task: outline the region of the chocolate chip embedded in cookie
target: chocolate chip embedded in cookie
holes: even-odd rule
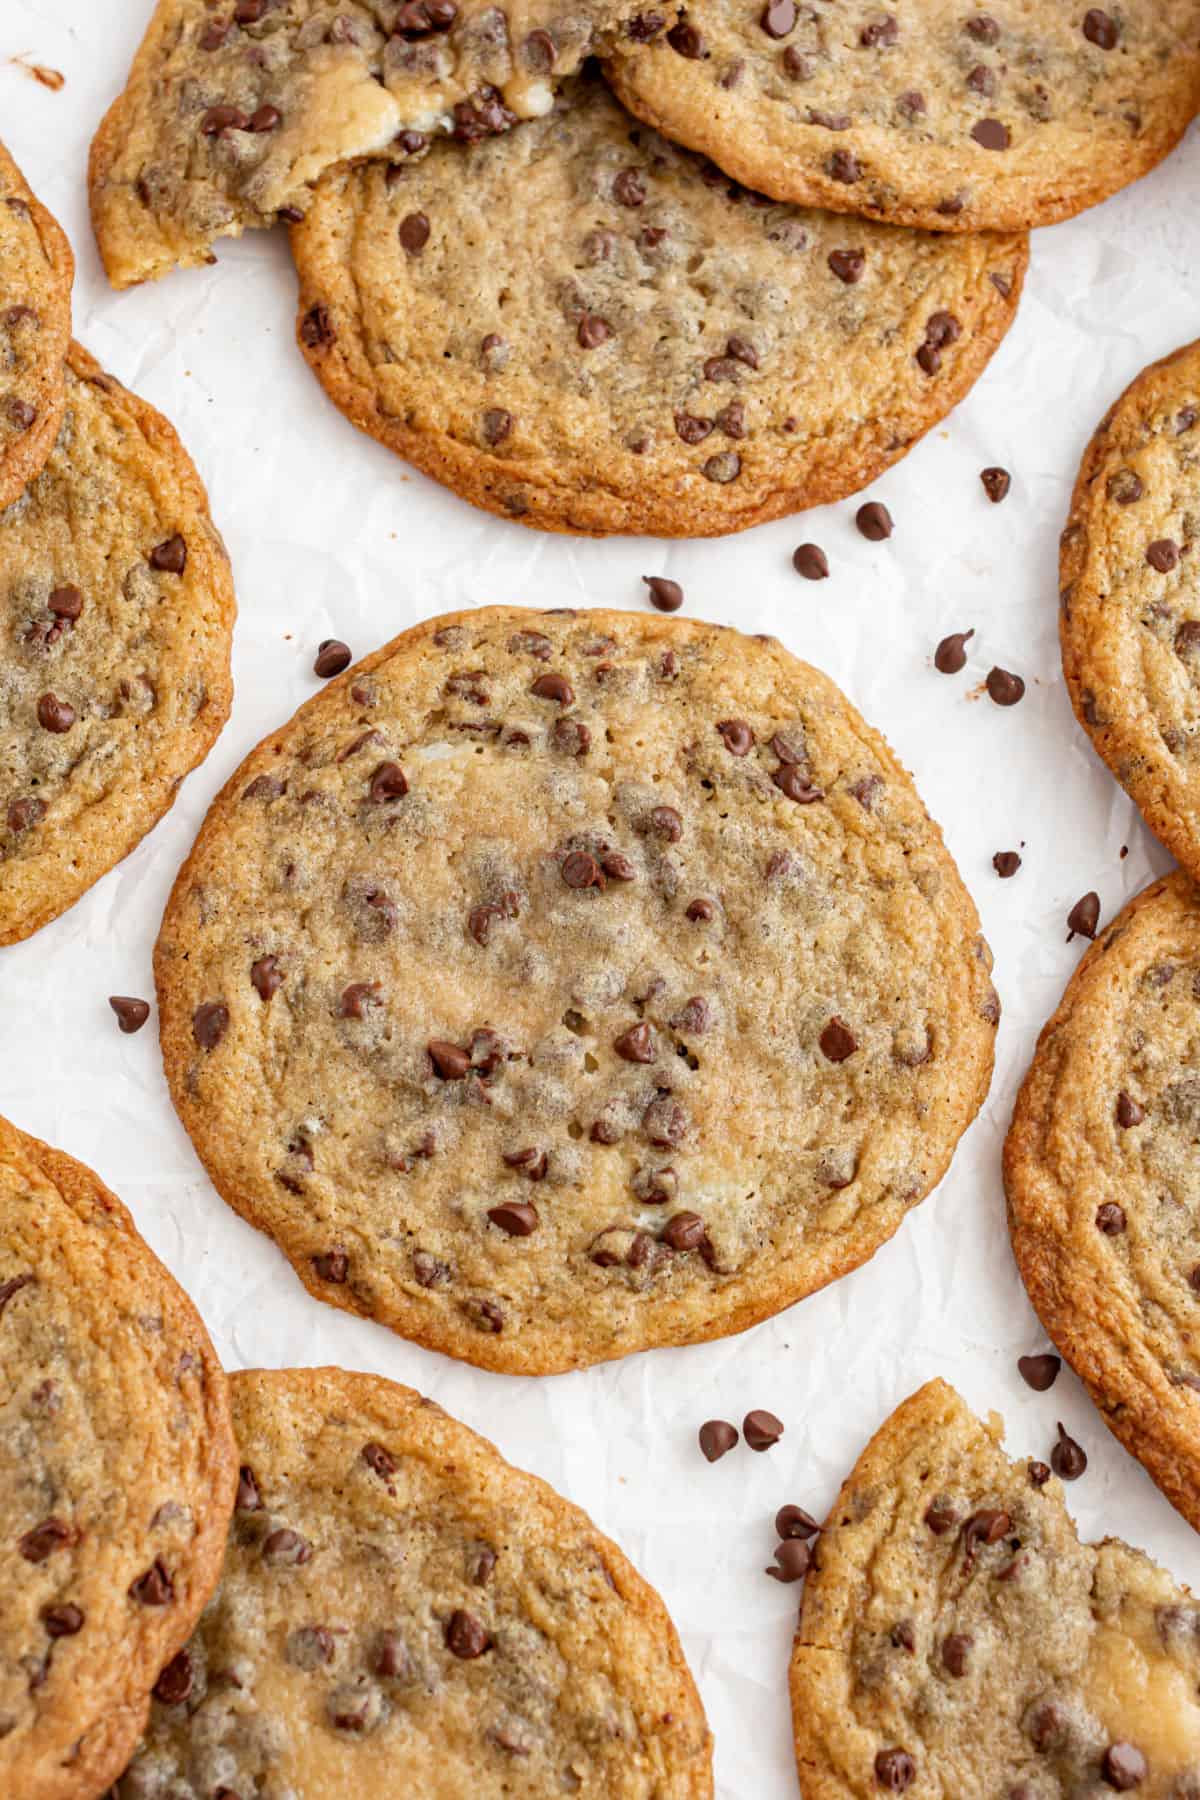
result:
[[[600,82],[582,79],[566,87],[553,113],[470,150],[440,144],[417,166],[342,169],[322,180],[291,240],[300,278],[298,342],[329,396],[360,427],[475,504],[539,529],[693,536],[723,533],[854,492],[899,458],[970,389],[1013,319],[1028,254],[1023,236],[941,240],[765,202],[632,121]],[[922,358],[938,320],[938,359]]]
[[[212,807],[166,911],[155,962],[165,1063],[175,1104],[220,1193],[279,1243],[313,1294],[491,1369],[540,1373],[743,1329],[868,1258],[941,1177],[988,1084],[998,1007],[973,905],[902,767],[834,685],[777,644],[652,611],[548,614],[499,607],[432,620],[335,679],[245,761]]]
[[[169,424],[73,345],[67,362],[64,425],[50,457],[17,503],[0,515],[0,946],[26,937],[67,908],[134,847],[173,802],[178,783],[207,753],[227,716],[231,697],[229,662],[234,600],[227,555],[209,516],[204,488]]]
[[[1200,1602],[1141,1552],[1112,1537],[1094,1545],[1079,1542],[1058,1482],[1042,1464],[1008,1460],[1001,1447],[1001,1421],[976,1419],[950,1387],[935,1380],[902,1404],[863,1451],[825,1525],[808,1574],[789,1675],[796,1751],[804,1800],[855,1800],[881,1793],[1005,1800],[1101,1795],[1136,1788],[1157,1800],[1181,1800],[1200,1788]]]
[[[1180,872],[1147,888],[1110,923],[1081,961],[1039,1043],[1016,1106],[1005,1150],[1005,1176],[1013,1247],[1030,1297],[1057,1348],[1083,1379],[1105,1422],[1190,1522],[1200,1530],[1200,1360],[1195,1348],[1200,1306],[1200,1232],[1195,1201],[1195,1141],[1200,1120],[1196,1025],[1200,978],[1200,894]]]
[[[1200,742],[1195,733],[1196,692],[1200,676],[1200,340],[1146,369],[1126,390],[1099,426],[1083,458],[1060,551],[1060,636],[1064,671],[1075,712],[1101,758],[1138,805],[1147,823],[1192,875],[1200,878]]]
[[[410,1390],[373,1376],[317,1369],[238,1373],[230,1382],[243,1479],[220,1586],[187,1647],[162,1672],[144,1741],[115,1791],[115,1800],[161,1795],[357,1795],[366,1800],[411,1796],[521,1795],[524,1800],[558,1800],[565,1792],[607,1800],[711,1800],[711,1737],[676,1634],[658,1597],[587,1517],[540,1481],[509,1466],[491,1445]]]
[[[124,1768],[147,1715],[151,1686],[188,1636],[217,1581],[234,1494],[237,1464],[225,1381],[201,1322],[185,1296],[137,1235],[127,1211],[88,1169],[0,1120],[0,1535],[4,1568],[0,1639],[0,1792],[47,1800],[90,1800]]]
[[[955,0],[848,0],[838,5],[777,0],[762,10],[741,0],[688,0],[682,23],[668,25],[679,9],[639,15],[617,37],[605,70],[626,106],[653,127],[711,157],[727,174],[778,198],[942,232],[1025,229],[1070,216],[1144,174],[1171,150],[1200,106],[1200,48],[1193,0],[1129,0],[1109,12],[1035,0],[986,12]]]
[[[59,428],[64,402],[64,362],[70,336],[70,302],[74,263],[67,240],[55,220],[35,198],[4,146],[0,142],[0,512],[14,501],[45,461]]]

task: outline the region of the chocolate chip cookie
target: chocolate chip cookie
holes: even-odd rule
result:
[[[226,1383],[201,1322],[186,1297],[139,1237],[126,1210],[89,1169],[0,1120],[0,1756],[0,1791],[14,1800],[89,1800],[124,1768],[148,1714],[150,1690],[163,1664],[181,1648],[218,1580],[238,1470]]]
[[[1056,0],[1008,0],[988,11],[958,0],[754,0],[693,0],[642,11],[628,23],[606,68],[629,109],[673,138],[711,156],[729,174],[775,197],[939,231],[1030,228],[1070,216],[1143,175],[1171,150],[1200,106],[1200,33],[1194,0],[1131,0],[1107,10]]]
[[[1195,878],[1200,876],[1200,347],[1199,340],[1145,370],[1121,396],[1095,433],[1083,458],[1062,540],[1060,636],[1064,670],[1074,710],[1100,756],[1139,807],[1148,825]]]
[[[542,1482],[509,1466],[491,1445],[414,1392],[374,1376],[318,1369],[239,1373],[232,1378],[234,1420],[243,1467],[222,1580],[191,1641],[162,1671],[148,1730],[114,1800],[210,1800],[211,1795],[380,1800],[393,1796],[608,1800],[710,1800],[712,1740],[676,1634],[659,1598],[585,1516]]]
[[[899,458],[970,389],[1013,319],[1027,259],[1027,239],[1015,234],[948,240],[768,203],[634,122],[597,80],[569,83],[553,113],[469,150],[441,144],[417,165],[339,170],[321,182],[291,240],[301,280],[298,335],[303,351],[334,402],[360,427],[476,504],[541,529],[693,536],[724,533],[854,492]]]
[[[1108,1425],[1196,1529],[1200,1528],[1200,1204],[1195,1145],[1200,1125],[1200,896],[1185,874],[1178,872],[1148,888],[1127,906],[1086,953],[1044,1032],[1020,1093],[1005,1150],[1005,1174],[1013,1246],[1030,1298],[1053,1339],[1085,1383]]]
[[[1092,1800],[1136,1788],[1145,1800],[1186,1800],[1200,1791],[1200,1604],[1146,1555],[1114,1538],[1086,1545],[1076,1535],[1058,1479],[1040,1461],[1010,1461],[1002,1449],[999,1416],[980,1422],[947,1384],[934,1380],[899,1407],[863,1452],[827,1522],[807,1581],[791,1667],[793,1723],[804,1800],[867,1800],[879,1794],[910,1792],[914,1800]]]
[[[232,694],[229,666],[234,600],[227,554],[208,513],[204,488],[169,423],[73,345],[66,366],[66,408],[55,448],[19,500],[0,515],[0,946],[22,939],[65,910],[130,851],[169,807],[181,778],[206,756],[228,714]]]
[[[159,0],[123,91],[102,122],[92,148],[89,175],[93,222],[108,276],[116,288],[213,260],[213,241],[305,212],[312,181],[334,164],[366,156],[419,156],[433,135],[447,134],[468,145],[549,109],[557,81],[572,71],[634,10],[637,0],[528,0],[512,13],[486,0]]]
[[[69,341],[73,257],[62,229],[30,191],[14,161],[0,141],[0,511],[14,501],[46,459],[57,433],[64,403],[64,361]]]
[[[545,1372],[744,1329],[864,1261],[941,1177],[988,1084],[998,1006],[974,907],[902,767],[834,685],[771,641],[681,619],[603,611],[553,615],[500,607],[434,620],[407,633],[335,680],[250,755],[215,802],[170,898],[155,956],[164,1058],[175,1104],[220,1194],[282,1247],[313,1294],[445,1352],[509,1372]]]

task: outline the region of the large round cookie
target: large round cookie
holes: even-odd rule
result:
[[[30,191],[14,161],[0,141],[0,511],[14,501],[45,460],[57,434],[64,404],[64,363],[70,336],[73,257],[62,229]]]
[[[357,425],[478,505],[543,529],[695,536],[727,532],[856,491],[898,458],[970,389],[1013,319],[1027,260],[1027,240],[1016,235],[941,240],[761,201],[631,120],[600,82],[583,79],[567,87],[553,113],[467,151],[446,143],[414,166],[337,171],[321,183],[291,241],[300,276],[299,343],[332,399]]]
[[[304,212],[311,184],[330,166],[356,157],[420,155],[431,135],[447,133],[464,144],[509,128],[519,117],[536,116],[552,105],[553,89],[635,8],[636,0],[527,0],[511,14],[485,0],[231,0],[159,0],[122,92],[108,111],[92,145],[88,176],[93,222],[108,277],[117,288],[214,260],[213,241]]]
[[[1064,670],[1074,710],[1103,760],[1138,805],[1150,827],[1194,876],[1200,877],[1200,346],[1200,340],[1145,370],[1122,395],[1095,433],[1083,458],[1060,548],[1060,635]]]
[[[123,1769],[147,1717],[150,1689],[163,1665],[183,1644],[218,1580],[238,1469],[226,1384],[202,1323],[186,1297],[136,1233],[130,1215],[90,1170],[0,1120],[0,1792],[14,1800],[89,1800]]]
[[[986,10],[960,0],[766,0],[698,0],[642,11],[621,34],[606,69],[629,109],[676,140],[710,155],[727,173],[775,197],[939,231],[1020,230],[1066,218],[1142,176],[1171,150],[1200,106],[1200,30],[1194,0],[1129,0],[1106,11],[1069,0],[1009,0]]]
[[[1200,1611],[1191,1594],[1143,1554],[1116,1539],[1080,1544],[1058,1483],[1043,1463],[1008,1460],[1000,1446],[1001,1420],[978,1421],[949,1386],[934,1380],[901,1405],[866,1447],[826,1523],[806,1586],[791,1666],[791,1698],[800,1783],[805,1800],[868,1800],[879,1794],[907,1792],[915,1800],[1092,1800],[1136,1788],[1141,1800],[1186,1800],[1200,1791]]]
[[[215,1794],[274,1800],[394,1800],[497,1800],[519,1794],[523,1800],[710,1800],[712,1741],[678,1639],[660,1599],[585,1515],[536,1478],[510,1467],[490,1444],[409,1389],[369,1375],[319,1369],[240,1373],[232,1378],[234,1419],[243,1467],[222,1582],[187,1649],[164,1671],[145,1741],[115,1793],[116,1800],[208,1800]]]
[[[549,615],[499,607],[433,621],[410,631],[341,677],[249,756],[214,804],[169,900],[155,959],[165,1063],[175,1104],[220,1193],[279,1243],[314,1294],[479,1365],[522,1373],[568,1369],[657,1344],[697,1341],[745,1328],[864,1261],[940,1178],[987,1088],[998,1009],[974,907],[905,772],[834,685],[778,645],[699,623],[604,611]]]
[[[1012,1243],[1030,1298],[1054,1341],[1082,1378],[1111,1430],[1144,1465],[1178,1509],[1200,1530],[1200,1175],[1196,1155],[1200,1103],[1200,894],[1179,871],[1145,890],[1124,909],[1082,959],[1039,1043],[1016,1106],[1004,1152]]]
[[[209,516],[204,488],[169,423],[73,345],[67,364],[67,407],[56,447],[23,496],[0,517],[0,946],[22,939],[66,909],[134,847],[171,804],[179,781],[204,758],[228,715],[232,692],[229,670],[234,598],[227,553]]]

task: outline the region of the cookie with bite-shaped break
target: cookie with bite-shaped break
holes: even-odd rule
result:
[[[1100,424],[1082,460],[1060,549],[1060,639],[1064,672],[1073,707],[1098,754],[1138,806],[1147,824],[1194,877],[1200,878],[1200,339],[1142,371]]]
[[[1200,895],[1185,874],[1179,871],[1147,888],[1127,905],[1083,957],[1042,1035],[1016,1104],[1003,1158],[1011,1237],[1023,1280],[1047,1331],[1086,1385],[1107,1424],[1193,1526],[1200,1530],[1200,1189],[1195,1146],[1200,1127]]]
[[[407,632],[328,686],[249,756],[214,803],[169,901],[155,955],[164,1061],[176,1107],[220,1194],[281,1246],[312,1293],[433,1347],[493,1369],[537,1374],[744,1329],[863,1262],[939,1180],[988,1087],[998,1006],[974,907],[907,774],[839,690],[776,643],[681,619],[600,610],[562,615],[499,607],[436,619]]]
[[[213,242],[304,213],[313,181],[334,164],[365,157],[401,158],[420,154],[435,134],[470,144],[547,110],[556,88],[632,11],[636,0],[527,0],[514,15],[487,0],[190,0],[159,0],[122,92],[101,123],[90,153],[89,188],[94,229],[109,280],[118,288],[214,260]]]
[[[630,119],[601,82],[584,78],[565,87],[553,113],[470,149],[438,144],[419,164],[338,170],[317,186],[305,219],[290,235],[300,277],[298,341],[328,394],[355,424],[477,505],[541,529],[693,536],[725,533],[854,492],[899,458],[971,388],[1013,319],[1027,261],[1027,239],[1017,234],[945,239],[765,202]]]
[[[518,1793],[526,1800],[711,1800],[711,1738],[677,1635],[660,1599],[587,1517],[541,1481],[508,1465],[492,1445],[411,1390],[371,1375],[316,1369],[239,1372],[230,1381],[242,1474],[221,1583],[187,1647],[163,1670],[147,1732],[114,1800],[208,1800],[214,1794],[300,1800],[388,1800],[401,1793],[448,1800],[496,1800]]]
[[[630,111],[676,140],[708,155],[730,175],[778,198],[942,232],[1027,229],[1072,216],[1147,172],[1173,148],[1200,107],[1200,34],[1193,0],[1131,0],[1107,10],[1056,0],[1011,0],[990,10],[956,0],[838,0],[696,0],[641,11],[617,35],[605,71]]]
[[[67,239],[55,220],[33,195],[4,144],[0,141],[0,511],[12,502],[45,461],[58,431],[64,403],[64,364],[70,336],[73,259]]]
[[[123,1769],[148,1715],[150,1691],[162,1667],[183,1645],[218,1580],[236,1484],[237,1461],[226,1383],[202,1323],[185,1295],[141,1240],[127,1211],[89,1169],[0,1120],[0,1704],[0,1792],[19,1800],[90,1800]]]
[[[64,419],[52,454],[17,502],[0,515],[0,946],[20,940],[55,918],[128,853],[170,807],[180,780],[205,757],[228,715],[232,693],[229,665],[235,603],[227,553],[209,514],[205,489],[170,424],[74,344],[68,355]]]
[[[1082,1544],[1067,1511],[1061,1484],[1043,1462],[1008,1459],[997,1414],[982,1423],[944,1381],[932,1381],[899,1406],[864,1450],[826,1522],[805,1589],[789,1675],[799,1780],[806,1800],[864,1800],[905,1791],[914,1800],[1094,1800],[1135,1788],[1143,1800],[1186,1800],[1200,1789],[1200,1609],[1190,1592],[1141,1552],[1115,1538]]]

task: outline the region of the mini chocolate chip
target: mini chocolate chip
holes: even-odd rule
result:
[[[893,531],[893,522],[887,507],[878,502],[867,502],[857,510],[855,520],[857,528],[862,536],[870,541],[877,542],[889,539]]]
[[[690,414],[677,412],[674,416],[675,431],[683,442],[693,446],[703,441],[713,431],[713,421]]]
[[[962,1536],[969,1555],[973,1555],[976,1544],[994,1545],[1007,1535],[1012,1525],[1010,1513],[1001,1509],[982,1509],[969,1517],[963,1527]]]
[[[835,1015],[823,1029],[818,1040],[821,1051],[827,1060],[836,1064],[844,1062],[858,1049],[857,1041],[843,1020]]]
[[[684,21],[680,21],[667,32],[667,41],[675,52],[688,59],[695,60],[701,59],[705,54],[704,40],[697,29]]]
[[[612,335],[612,329],[608,321],[600,315],[584,313],[579,321],[577,329],[577,341],[581,348],[589,350],[599,347]]]
[[[988,499],[994,504],[998,504],[1004,500],[1010,491],[1011,477],[1008,471],[998,465],[982,469],[980,476],[981,482]]]
[[[181,575],[186,567],[187,557],[187,546],[183,536],[176,534],[152,549],[147,560],[151,568],[157,571]]]
[[[1088,10],[1083,21],[1082,30],[1088,41],[1105,51],[1114,50],[1118,41],[1118,29],[1112,17],[1101,9],[1094,8]]]
[[[1119,1741],[1106,1748],[1102,1762],[1102,1774],[1106,1784],[1118,1791],[1129,1791],[1138,1787],[1148,1774],[1147,1759],[1137,1747],[1127,1741]]]
[[[684,595],[682,587],[675,581],[668,578],[654,576],[642,578],[649,590],[650,598],[654,607],[663,612],[672,613],[679,610],[683,603]]]
[[[41,727],[52,734],[63,734],[69,731],[76,721],[76,711],[70,704],[51,693],[46,693],[38,699],[36,711],[38,721]]]
[[[47,1560],[51,1555],[73,1541],[74,1533],[61,1519],[51,1516],[22,1536],[18,1542],[19,1554],[27,1561],[33,1564],[39,1564]]]
[[[747,1445],[753,1450],[761,1452],[771,1448],[784,1433],[784,1426],[778,1418],[768,1411],[759,1409],[748,1412],[743,1421],[742,1431]]]
[[[793,1504],[788,1504],[779,1509],[775,1517],[775,1529],[780,1539],[808,1539],[818,1534],[820,1529],[818,1522],[805,1509]]]
[[[647,817],[647,824],[652,834],[672,843],[679,841],[682,835],[682,818],[676,809],[665,805],[652,808]]]
[[[809,580],[820,580],[828,577],[830,571],[827,557],[819,546],[809,543],[803,543],[793,551],[792,564],[797,573]]]
[[[699,1446],[708,1463],[714,1463],[736,1446],[739,1436],[737,1428],[729,1422],[722,1420],[710,1420],[701,1425],[698,1435]]]
[[[797,20],[797,11],[794,0],[768,0],[759,20],[761,28],[768,37],[779,40],[789,35],[794,28]]]
[[[735,452],[727,451],[718,453],[708,458],[702,466],[702,473],[708,480],[717,484],[728,484],[737,478],[741,470],[741,456]]]
[[[742,719],[728,719],[717,723],[716,728],[730,754],[738,758],[746,756],[756,743],[754,733],[748,722]]]
[[[59,619],[72,622],[76,621],[81,615],[83,607],[83,597],[79,587],[67,584],[52,591],[47,602],[49,610]]]
[[[547,1153],[535,1146],[529,1146],[518,1151],[509,1153],[503,1153],[502,1160],[507,1167],[523,1174],[532,1181],[541,1181],[547,1173],[548,1163]]]
[[[262,104],[250,117],[246,126],[251,133],[265,133],[276,129],[282,121],[282,115],[278,109],[270,104]]]
[[[714,917],[715,911],[713,903],[705,898],[698,898],[689,903],[686,909],[685,915],[690,922],[708,922]]]
[[[1007,127],[1000,121],[993,118],[986,118],[979,121],[971,128],[971,138],[983,148],[993,151],[1006,150],[1010,144],[1010,134]]]
[[[1053,1386],[1062,1366],[1060,1357],[1050,1352],[1019,1357],[1017,1363],[1018,1371],[1028,1386],[1036,1392],[1044,1392]]]
[[[877,1784],[887,1792],[904,1792],[916,1778],[916,1764],[907,1751],[900,1747],[879,1751],[874,1760],[874,1771]]]
[[[966,645],[975,634],[973,627],[965,632],[950,633],[938,643],[934,655],[934,665],[937,670],[945,674],[955,674],[961,671],[967,660]]]
[[[429,240],[431,227],[428,216],[424,212],[418,211],[407,215],[400,223],[398,230],[399,242],[407,254],[414,257],[421,253]]]
[[[313,664],[314,673],[324,680],[341,674],[350,664],[353,659],[352,653],[346,644],[338,640],[323,640],[319,645],[317,654]]]
[[[1094,1221],[1097,1229],[1107,1236],[1117,1236],[1123,1234],[1126,1228],[1126,1216],[1123,1208],[1118,1203],[1108,1202],[1097,1208]]]
[[[1106,491],[1109,498],[1122,505],[1130,505],[1135,503],[1142,497],[1144,490],[1142,481],[1134,470],[1123,468],[1115,472],[1107,482]]]
[[[631,881],[636,879],[636,870],[629,858],[622,853],[610,851],[604,854],[601,860],[601,867],[604,874],[617,881]]]
[[[789,1584],[801,1580],[807,1574],[812,1558],[812,1552],[808,1543],[793,1539],[785,1539],[778,1543],[774,1552],[775,1564],[764,1571],[778,1581]]]
[[[916,1642],[915,1634],[911,1622],[903,1619],[895,1625],[889,1635],[891,1644],[896,1648],[901,1648],[910,1654],[915,1654]]]
[[[382,1004],[382,986],[377,981],[367,983],[352,983],[344,989],[339,999],[338,1016],[349,1019],[360,1020],[367,1018],[370,1008]]]
[[[261,1554],[264,1560],[279,1566],[300,1566],[311,1560],[312,1550],[310,1545],[297,1531],[284,1527],[272,1531],[263,1541]]]
[[[258,959],[251,965],[250,978],[253,985],[263,1002],[269,1002],[282,984],[283,977],[278,964],[278,960],[273,954]]]
[[[986,677],[986,689],[993,702],[999,706],[1010,707],[1018,703],[1025,694],[1025,682],[1020,676],[994,665]]]
[[[450,1270],[447,1264],[426,1251],[418,1250],[413,1254],[413,1268],[414,1276],[420,1286],[428,1289],[445,1283],[450,1278]]]
[[[383,1480],[387,1480],[395,1474],[398,1465],[393,1455],[383,1446],[377,1442],[371,1441],[364,1446],[361,1454],[363,1460],[372,1471]]]
[[[1067,916],[1068,942],[1071,936],[1078,934],[1091,940],[1095,940],[1100,914],[1100,900],[1096,891],[1089,891],[1072,906]]]
[[[448,1648],[455,1657],[464,1660],[476,1659],[490,1649],[492,1640],[482,1623],[470,1612],[459,1609],[452,1614],[445,1628],[445,1641]]]
[[[665,1224],[660,1234],[660,1241],[666,1244],[673,1251],[684,1253],[703,1248],[707,1241],[707,1234],[703,1219],[696,1213],[685,1210],[673,1215]]]
[[[955,1633],[946,1637],[942,1645],[941,1655],[943,1664],[950,1675],[956,1678],[966,1676],[970,1652],[975,1641],[969,1633]]]
[[[302,318],[299,329],[300,343],[309,348],[326,346],[334,341],[335,334],[328,308],[322,304],[316,304]]]
[[[957,1511],[950,1502],[940,1495],[932,1501],[924,1513],[924,1521],[929,1529],[937,1536],[945,1535],[957,1522]]]
[[[35,796],[24,796],[10,802],[7,809],[6,818],[8,829],[15,833],[27,830],[41,821],[46,812],[45,803]]]
[[[1072,1481],[1078,1478],[1085,1472],[1088,1462],[1087,1455],[1081,1446],[1068,1435],[1062,1423],[1057,1422],[1058,1439],[1051,1453],[1050,1461],[1054,1472],[1064,1481]]]
[[[482,433],[485,443],[491,447],[495,447],[506,439],[511,433],[514,421],[511,413],[503,409],[493,408],[485,411],[482,416]]]
[[[1144,1108],[1125,1091],[1121,1090],[1118,1096],[1116,1111],[1117,1122],[1123,1128],[1127,1129],[1142,1123],[1145,1117]]]
[[[828,266],[838,279],[847,284],[855,284],[860,281],[865,269],[865,254],[857,250],[835,250],[828,255]]]
[[[629,208],[639,208],[644,204],[646,197],[646,188],[642,175],[637,169],[628,168],[619,172],[614,179],[612,186],[613,196],[617,203]]]
[[[824,799],[824,791],[808,782],[801,764],[786,762],[772,772],[771,780],[787,798],[799,804],[809,804]]]
[[[403,770],[398,764],[392,761],[386,761],[377,766],[370,779],[369,797],[373,803],[385,803],[404,797],[408,792],[408,782]]]
[[[247,115],[238,108],[227,104],[219,104],[207,109],[201,118],[199,128],[202,135],[209,136],[216,136],[228,131],[242,131],[247,129],[249,122]]]
[[[334,1285],[344,1285],[347,1281],[349,1269],[349,1258],[347,1252],[341,1249],[336,1249],[315,1255],[311,1259],[316,1273],[320,1279]]]
[[[1016,874],[1021,867],[1022,859],[1017,851],[1001,851],[994,854],[992,861],[995,871],[1000,878],[1005,879],[1010,878]]]
[[[195,1009],[192,1020],[192,1031],[195,1042],[202,1050],[211,1051],[219,1044],[228,1029],[230,1018],[227,1006],[221,1001],[204,1002]]]
[[[447,1040],[431,1040],[426,1046],[437,1077],[443,1080],[462,1080],[471,1070],[471,1056],[465,1049]]]
[[[488,1210],[488,1219],[505,1233],[513,1237],[529,1237],[536,1229],[539,1222],[538,1212],[532,1204],[519,1202],[505,1202]]]
[[[584,852],[578,851],[567,854],[561,865],[562,879],[569,888],[580,890],[595,886],[602,888],[605,884],[600,867],[592,856]]]
[[[559,673],[546,673],[536,679],[531,686],[530,692],[537,697],[549,700],[564,706],[573,705],[575,698],[575,692],[569,681]]]
[[[174,1598],[173,1580],[161,1559],[156,1559],[150,1567],[134,1580],[129,1589],[130,1598],[147,1607],[158,1608],[170,1604]]]
[[[262,1500],[255,1471],[248,1465],[241,1465],[235,1503],[237,1511],[256,1511],[262,1509]]]
[[[1049,1480],[1051,1473],[1049,1465],[1038,1460],[1032,1460],[1028,1465],[1028,1476],[1031,1484],[1036,1488],[1042,1487]]]
[[[72,1602],[45,1606],[40,1615],[47,1635],[54,1639],[76,1635],[83,1627],[85,1616],[82,1610]]]
[[[120,1030],[126,1034],[136,1033],[146,1022],[149,1016],[150,1008],[148,1003],[140,998],[124,996],[109,996],[108,1003],[116,1016]]]
[[[185,1647],[163,1668],[152,1690],[154,1698],[162,1705],[178,1705],[186,1701],[192,1691],[194,1676],[192,1658]]]
[[[854,184],[861,179],[861,166],[855,154],[843,149],[838,149],[831,154],[826,165],[828,173],[832,179],[846,185]]]
[[[1160,573],[1169,572],[1177,566],[1179,559],[1179,549],[1175,542],[1169,539],[1161,539],[1150,542],[1145,553],[1147,563]]]
[[[375,1646],[372,1661],[373,1672],[381,1678],[407,1680],[412,1675],[412,1663],[405,1641],[398,1631],[385,1631],[380,1634]]]

